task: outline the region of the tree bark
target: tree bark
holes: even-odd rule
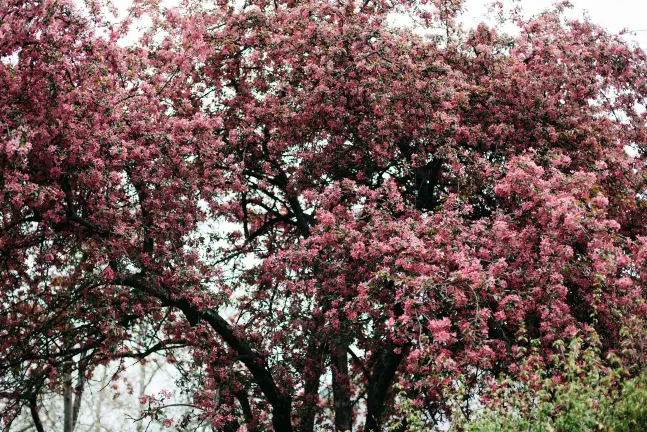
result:
[[[71,365],[68,365],[65,375],[64,388],[64,419],[63,432],[73,432],[74,428],[74,404],[72,386],[73,381],[72,378]]]
[[[304,393],[305,401],[302,408],[301,419],[299,427],[300,432],[313,432],[316,415],[316,410],[319,394],[320,379],[324,369],[323,361],[324,357],[321,351],[326,349],[326,343],[317,343],[317,333],[316,331],[311,335],[311,339],[307,350],[306,361],[311,363],[311,369],[305,368]]]
[[[103,365],[103,371],[101,381],[101,389],[98,393],[98,399],[96,403],[95,412],[95,419],[94,432],[100,432],[102,424],[102,408],[105,394],[104,391],[107,381],[107,367]]]
[[[72,425],[73,429],[75,429],[80,411],[85,381],[85,370],[84,361],[85,353],[83,353],[80,360],[79,365],[76,393],[74,396],[73,408],[72,421]]]
[[[146,367],[142,360],[139,363],[139,395],[140,399],[145,394],[146,386]],[[143,431],[143,421],[137,422],[136,431],[141,432]]]
[[[37,397],[35,393],[30,399],[30,411],[32,419],[34,426],[38,432],[44,432],[44,428],[38,412],[37,403]]]
[[[367,404],[367,414],[364,432],[380,432],[382,416],[384,412],[384,403],[393,379],[400,364],[404,357],[404,347],[400,347],[400,351],[396,353],[396,347],[392,342],[388,342],[384,348],[380,350],[377,361],[375,365],[368,385]]]
[[[335,415],[335,430],[343,432],[352,431],[352,412],[350,388],[350,381],[348,371],[348,362],[347,353],[348,347],[346,343],[342,343],[335,346],[331,349],[332,381]]]

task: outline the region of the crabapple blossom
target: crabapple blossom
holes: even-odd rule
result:
[[[644,52],[592,23],[564,19],[565,3],[532,18],[510,17],[520,30],[514,37],[484,24],[467,30],[459,22],[463,1],[306,0],[186,1],[170,9],[148,0],[135,0],[125,21],[116,20],[103,1],[4,0],[0,6],[0,395],[6,425],[24,408],[37,417],[37,394],[60,390],[71,371],[89,378],[97,364],[161,352],[174,362],[173,350],[188,350],[191,359],[181,383],[194,400],[186,409],[223,431],[383,430],[403,420],[398,395],[407,394],[431,431],[445,418],[454,382],[466,377],[475,398],[489,376],[519,372],[519,357],[532,339],[541,345],[542,360],[550,368],[553,342],[592,328],[599,333],[604,350],[612,350],[622,327],[640,328],[647,312],[646,137],[647,58]],[[134,44],[120,44],[135,19],[151,22]],[[393,12],[410,13],[418,30],[388,26]],[[136,341],[133,329],[143,322],[155,330]],[[164,426],[183,428],[182,420],[163,418]]]

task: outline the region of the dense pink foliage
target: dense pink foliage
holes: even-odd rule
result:
[[[151,16],[152,26],[136,45],[119,44],[130,22],[113,23],[98,2],[86,7],[68,0],[4,0],[0,5],[0,387],[7,422],[24,406],[34,406],[38,393],[61,386],[61,376],[73,366],[90,376],[95,365],[116,359],[189,348],[199,379],[182,383],[194,393],[196,414],[209,419],[217,430],[344,430],[356,427],[377,431],[400,419],[396,382],[423,412],[430,430],[442,418],[452,382],[460,377],[476,393],[488,375],[516,372],[519,348],[538,338],[548,359],[553,341],[593,327],[602,337],[604,349],[612,349],[621,327],[644,317],[647,270],[645,98],[647,94],[647,59],[644,52],[590,23],[564,20],[559,9],[518,23],[520,35],[506,36],[484,25],[465,31],[454,21],[463,4],[460,0],[408,1],[252,0],[237,8],[222,0],[208,6],[195,1],[171,10],[159,9],[154,2],[135,2],[130,17]],[[428,39],[386,24],[393,11],[411,11],[421,28],[436,29]],[[144,341],[134,331],[140,323],[152,323]]]

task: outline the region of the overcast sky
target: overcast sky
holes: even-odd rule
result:
[[[581,17],[586,13],[595,22],[615,33],[625,29],[636,31],[635,35],[628,36],[627,40],[635,40],[645,49],[647,49],[647,0],[570,0],[575,8],[568,16]],[[487,9],[486,5],[491,1],[483,0],[466,0],[466,6],[468,10],[464,21],[476,23],[481,22]],[[539,12],[551,5],[552,0],[520,0],[521,4],[526,11],[532,14]]]
[[[615,33],[623,29],[637,32],[633,35],[627,36],[627,40],[635,40],[645,49],[647,49],[647,0],[570,0],[575,8],[568,16],[582,17],[586,14],[595,22]],[[485,20],[487,6],[493,0],[466,0],[467,11],[463,18],[466,24],[476,24]],[[535,14],[550,6],[554,0],[520,0],[520,3],[528,14]],[[121,11],[125,10],[132,0],[114,0],[114,2]],[[162,0],[163,2],[172,4],[174,0]],[[503,0],[508,4],[510,0]]]

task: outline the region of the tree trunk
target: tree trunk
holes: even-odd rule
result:
[[[381,432],[381,422],[384,411],[384,404],[389,390],[398,368],[404,356],[405,347],[401,347],[396,351],[396,347],[389,341],[384,348],[378,354],[378,358],[372,373],[368,384],[367,403],[367,412],[366,421],[364,429],[365,432]]]
[[[309,364],[304,367],[304,396],[305,400],[302,406],[300,416],[301,418],[299,428],[299,432],[313,432],[317,409],[319,394],[320,379],[324,368],[324,356],[321,352],[325,352],[327,344],[318,342],[318,334],[316,330],[310,337],[310,342],[307,350],[306,361]]]
[[[37,431],[38,432],[44,432],[44,428],[38,412],[37,403],[37,397],[35,393],[30,400],[30,411],[34,425]]]
[[[335,416],[335,430],[343,432],[352,431],[352,411],[350,389],[350,381],[348,371],[347,344],[343,343],[335,346],[331,350],[331,361],[333,378],[332,383],[334,400]]]
[[[102,409],[104,397],[105,393],[103,392],[107,382],[107,367],[103,365],[103,371],[101,381],[101,390],[98,394],[98,398],[95,409],[95,427],[94,432],[101,432],[102,418]]]
[[[139,366],[139,374],[140,372],[139,380],[139,393],[140,399],[145,394],[146,386],[146,367],[143,361],[140,361]],[[143,421],[138,421],[136,428],[137,432],[143,432]],[[139,406],[137,410],[140,410]]]
[[[68,365],[65,375],[64,388],[64,423],[63,432],[73,432],[74,428],[74,403],[72,387],[73,382],[72,377],[72,369],[71,365]]]
[[[75,429],[80,411],[85,381],[85,372],[86,370],[84,361],[85,353],[81,357],[79,364],[77,384],[76,393],[74,396],[73,408],[72,421],[72,428]]]

